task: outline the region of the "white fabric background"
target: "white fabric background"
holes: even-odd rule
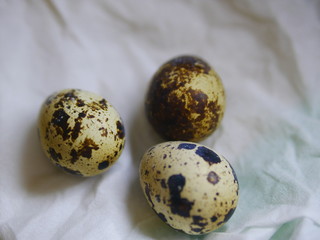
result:
[[[24,239],[212,239],[216,240],[229,239],[320,239],[320,62],[320,3],[316,0],[278,0],[269,1],[151,0],[126,1],[98,0],[68,0],[20,1],[0,0],[0,212],[0,240]],[[142,154],[150,146],[161,141],[147,123],[143,110],[143,101],[151,76],[162,63],[180,54],[195,54],[207,60],[221,76],[227,95],[227,107],[221,128],[202,143],[222,153],[233,165],[240,181],[240,198],[237,210],[226,225],[212,233],[201,237],[192,237],[172,230],[155,215],[144,198],[138,182],[138,165]],[[108,99],[119,112],[125,123],[127,140],[124,152],[116,164],[105,174],[92,178],[85,179],[67,175],[54,167],[46,159],[39,146],[36,129],[36,122],[39,109],[45,98],[53,92],[65,88],[78,88],[92,91]]]

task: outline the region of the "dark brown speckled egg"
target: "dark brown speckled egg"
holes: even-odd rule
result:
[[[96,175],[104,172],[114,164],[121,154],[125,141],[125,136],[123,124],[119,114],[113,106],[105,99],[91,92],[75,89],[66,89],[51,95],[42,105],[38,121],[39,136],[42,148],[52,163],[70,174],[88,177]]]
[[[218,127],[224,115],[225,103],[225,99],[224,88],[220,79],[216,72],[203,60],[194,56],[179,56],[163,64],[153,77],[146,98],[145,106],[148,119],[151,124],[154,128],[164,139],[169,140],[199,141],[208,136]]]

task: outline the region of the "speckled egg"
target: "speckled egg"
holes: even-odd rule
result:
[[[199,141],[212,133],[219,125],[224,114],[225,104],[225,98],[224,89],[220,78],[214,70],[203,60],[197,57],[191,56],[179,56],[163,64],[153,77],[146,97],[146,111],[149,121],[154,128],[164,139],[169,140]]]
[[[223,156],[216,153],[207,147],[196,143],[188,142],[175,141],[171,142],[165,142],[152,147],[146,152],[142,158],[140,166],[140,182],[145,196],[151,207],[161,219],[173,228],[192,235],[204,234],[214,230],[221,226],[228,221],[233,214],[237,206],[239,185],[235,172],[229,163]]]
[[[40,113],[38,123],[39,136],[42,147],[45,153],[52,163],[61,168],[68,173],[87,177],[99,174],[107,170],[119,157],[124,147],[125,139],[124,127],[121,119],[115,108],[111,106],[107,100],[91,92],[75,89],[66,89],[52,95],[43,103]]]

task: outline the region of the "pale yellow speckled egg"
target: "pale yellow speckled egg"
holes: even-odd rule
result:
[[[214,230],[220,227],[228,221],[233,214],[237,206],[239,185],[235,172],[229,163],[223,156],[216,153],[207,147],[196,143],[188,142],[174,141],[159,144],[149,149],[142,158],[140,166],[140,183],[146,198],[150,205],[160,218],[174,229],[179,230],[192,235],[204,234]]]
[[[66,89],[51,95],[42,105],[38,121],[38,128],[41,145],[45,153],[52,163],[61,168],[68,173],[85,177],[97,175],[105,171],[116,162],[122,152],[125,142],[125,135],[122,121],[118,113],[113,106],[111,106],[107,100],[91,92],[75,89]]]
[[[181,56],[172,59],[161,66],[152,79],[146,98],[145,104],[147,116],[151,124],[158,134],[167,140],[199,141],[208,136],[218,128],[223,117],[225,108],[225,95],[223,86],[220,78],[212,67],[199,57],[191,56]]]

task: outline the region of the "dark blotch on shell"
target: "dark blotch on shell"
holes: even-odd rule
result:
[[[103,107],[106,111],[108,108],[107,102],[106,99],[103,99],[98,102],[103,106]]]
[[[60,158],[61,160],[62,158],[61,154],[56,152],[55,149],[51,148],[49,148],[48,152],[52,160],[53,160],[58,162]]]
[[[201,157],[207,162],[209,163],[209,165],[220,163],[221,161],[220,157],[213,151],[203,146],[199,146],[196,151],[195,153]]]
[[[196,146],[196,144],[186,143],[181,143],[180,145],[179,143],[178,149],[184,149],[191,150],[195,148]]]
[[[123,139],[125,135],[125,132],[123,124],[119,121],[116,122],[117,128],[117,134],[120,139]]]
[[[185,198],[181,198],[181,193],[186,182],[185,177],[180,174],[176,174],[178,175],[173,175],[169,177],[168,181],[168,185],[170,194],[170,203],[169,205],[173,214],[176,214],[183,217],[190,217],[190,212],[192,208],[194,203]]]
[[[107,161],[104,161],[100,163],[99,162],[98,169],[101,170],[106,169],[109,165],[109,161],[105,160]]]
[[[68,139],[71,129],[68,124],[68,119],[71,117],[63,110],[65,109],[57,109],[53,114],[52,121],[51,119],[51,124],[55,127],[57,134],[62,136],[64,141],[65,140]]]
[[[162,221],[167,222],[167,220],[164,214],[163,213],[159,213],[155,211],[156,213]]]
[[[85,104],[83,100],[81,99],[77,99],[76,104],[78,107],[83,107]]]
[[[206,227],[204,226],[208,225],[208,223],[206,219],[200,216],[192,216],[193,221],[192,224],[192,225],[196,225],[200,227]]]
[[[202,228],[191,228],[192,231],[198,233],[199,233],[204,229]]]
[[[89,158],[91,158],[92,154],[92,150],[98,150],[99,148],[97,144],[91,139],[90,138],[86,138],[82,143],[81,146],[77,152],[75,149],[72,149],[70,154],[72,158],[71,159],[71,163],[75,163],[80,157]]]
[[[208,182],[209,182],[215,185],[216,184],[219,182],[220,178],[214,171],[210,171],[208,174],[207,178]]]
[[[61,93],[57,95],[56,94],[56,98],[60,98],[58,102],[56,103],[55,103],[54,107],[57,108],[61,107],[63,108],[65,104],[67,104],[76,100],[79,97],[75,94],[76,90],[75,89],[71,89],[71,90],[63,94]]]
[[[215,216],[214,216],[210,218],[211,222],[213,222],[217,221],[218,218]]]
[[[75,124],[71,132],[71,138],[73,141],[78,138],[79,135],[82,128],[81,126],[83,118],[85,118],[87,113],[87,111],[84,111],[79,113],[77,118],[75,120]]]

